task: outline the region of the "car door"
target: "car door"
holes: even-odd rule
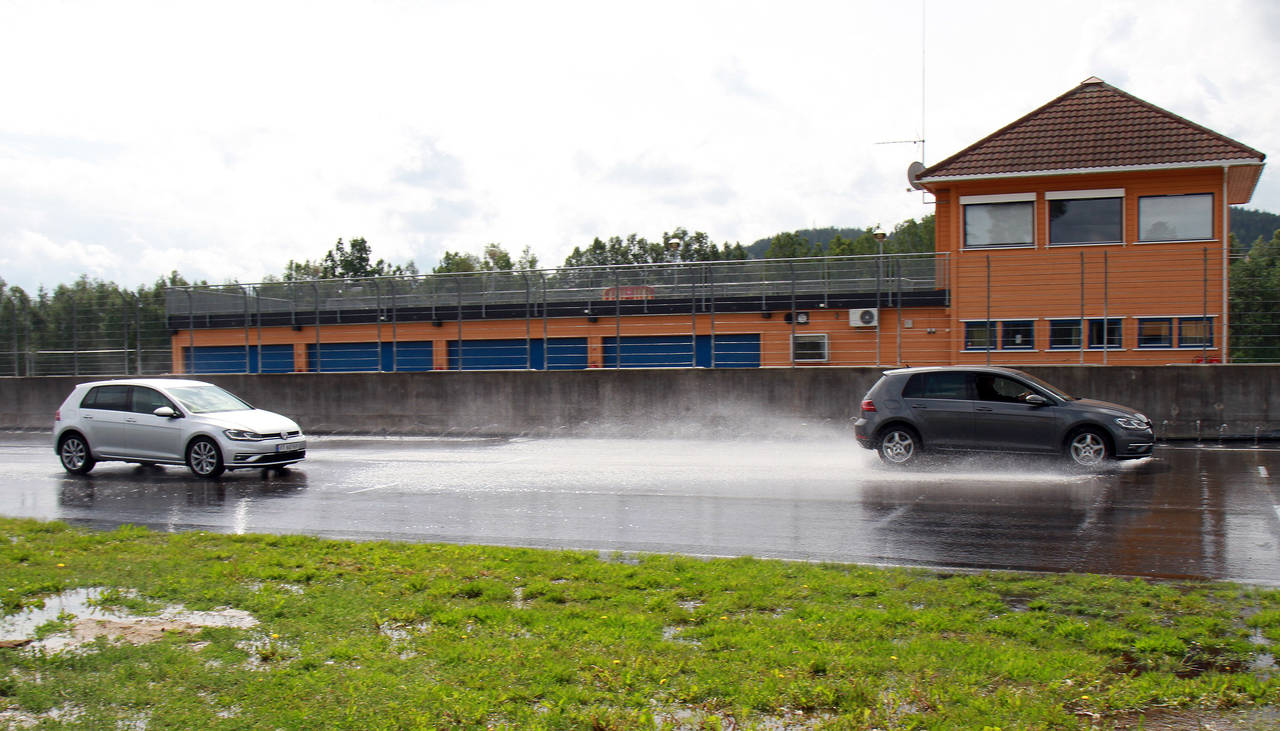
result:
[[[928,371],[913,374],[904,387],[902,397],[911,419],[919,431],[926,448],[952,449],[965,448],[970,445],[974,403],[971,397],[968,373],[963,371]]]
[[[1057,450],[1057,413],[1052,401],[1047,405],[1028,404],[1025,400],[1026,396],[1039,393],[1034,387],[1017,379],[999,374],[978,372],[974,374],[975,403],[973,425],[973,434],[978,447],[997,451],[1048,452]]]
[[[181,414],[173,403],[156,389],[136,385],[132,389],[130,413],[125,418],[126,428],[130,451],[140,457],[147,457],[159,460],[181,460],[181,418],[161,417],[153,413],[157,408],[168,407]]]
[[[125,420],[130,414],[130,385],[104,385],[92,388],[81,403],[81,425],[93,453],[99,456],[120,456],[125,454],[128,441]]]

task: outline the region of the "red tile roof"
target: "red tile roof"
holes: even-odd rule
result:
[[[1092,77],[1061,96],[959,152],[925,169],[918,177],[923,182],[941,178],[964,178],[1039,172],[1054,172],[1233,161],[1243,164],[1263,162],[1265,154],[1133,96]]]

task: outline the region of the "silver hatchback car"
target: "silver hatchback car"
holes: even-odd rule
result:
[[[864,397],[854,431],[860,446],[877,451],[885,464],[906,466],[927,451],[991,451],[1019,453],[1063,454],[1080,467],[1095,467],[1111,459],[1127,459],[1151,456],[1154,444],[1152,424],[1146,416],[1126,406],[1096,400],[1077,398],[1027,373],[1009,368],[970,366],[949,366],[888,370]]]
[[[67,472],[86,474],[100,461],[119,461],[146,464],[186,464],[196,476],[214,478],[228,469],[282,468],[306,458],[306,440],[298,424],[285,416],[253,407],[218,386],[200,381],[167,379],[136,379],[92,382],[77,385],[54,415],[54,448]]]

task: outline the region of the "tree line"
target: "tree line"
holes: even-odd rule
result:
[[[169,357],[166,290],[205,282],[189,282],[176,270],[152,284],[131,289],[85,276],[47,291],[43,286],[33,295],[0,279],[0,375],[33,372],[15,361],[21,353],[41,351],[63,354],[87,365],[81,372],[120,372],[118,363],[130,359],[132,373],[139,360],[167,364]],[[571,251],[560,268],[778,258],[930,252],[934,250],[934,222],[932,216],[904,221],[879,237],[877,229],[806,229],[780,233],[745,247],[737,243],[714,243],[706,233],[678,227],[652,240],[637,234],[596,239]],[[1240,362],[1280,362],[1280,215],[1232,208],[1233,226],[1241,224],[1230,240],[1234,262],[1230,268],[1232,361]],[[349,280],[380,276],[412,276],[420,273],[413,261],[400,265],[375,258],[368,240],[358,237],[346,242],[341,239],[317,261],[290,261],[282,274],[265,277],[264,282],[281,283],[320,279]],[[538,268],[539,260],[527,247],[515,258],[498,243],[489,243],[478,253],[445,251],[431,273],[508,272]],[[1246,243],[1236,233],[1263,230],[1271,230]],[[92,370],[97,362],[106,370]],[[70,350],[85,351],[72,357]]]

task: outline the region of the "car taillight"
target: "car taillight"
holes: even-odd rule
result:
[[[55,422],[59,422],[60,420],[60,408],[59,410],[55,410],[55,419],[54,417]]]
[[[861,403],[861,410],[864,412],[876,412],[876,408],[874,402],[870,399],[864,399]]]

